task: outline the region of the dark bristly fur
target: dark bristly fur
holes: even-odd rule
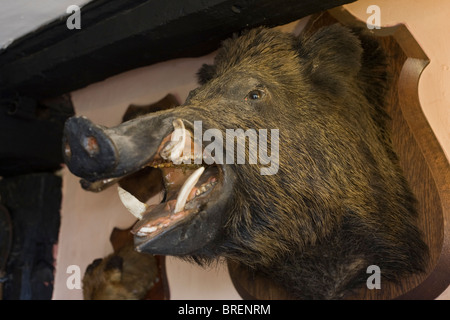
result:
[[[144,299],[149,290],[152,288],[157,280],[157,262],[153,255],[144,254],[136,252],[131,244],[127,244],[126,246],[102,259],[95,259],[87,268],[83,280],[83,294],[84,300],[133,300]]]
[[[338,25],[319,29],[314,35],[299,37],[264,28],[258,28],[224,42],[216,57],[214,65],[205,65],[199,72],[201,87],[192,92],[186,104],[186,114],[201,115],[205,128],[218,128],[224,132],[226,128],[275,128],[280,130],[280,166],[277,174],[262,176],[258,165],[233,165],[233,170],[237,178],[233,201],[223,237],[194,256],[197,262],[205,264],[220,256],[235,260],[272,278],[285,286],[297,298],[336,299],[345,297],[353,288],[364,285],[367,278],[366,270],[369,265],[378,265],[384,278],[395,281],[406,274],[424,270],[427,259],[427,248],[416,226],[417,213],[414,198],[402,174],[391,146],[387,123],[388,117],[383,108],[387,87],[384,55],[376,40],[369,36]],[[245,94],[253,89],[255,82],[263,87],[265,92],[264,98],[254,102],[244,101]]]

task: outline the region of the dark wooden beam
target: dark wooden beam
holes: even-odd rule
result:
[[[37,101],[27,97],[15,95],[0,99],[0,105],[5,107],[0,109],[0,176],[7,177],[22,174],[26,174],[36,172],[52,172],[61,168],[61,163],[63,163],[62,150],[62,139],[63,127],[66,119],[74,114],[73,107],[69,95],[63,95],[57,98],[47,99]]]
[[[89,3],[81,9],[81,29],[69,30],[66,26],[67,16],[54,21],[43,27],[17,40],[0,53],[0,92],[17,92],[21,95],[37,99],[58,96],[122,72],[139,67],[170,59],[203,55],[216,49],[221,40],[242,29],[265,25],[269,27],[284,24],[314,13],[354,1],[355,0],[232,0],[193,0],[173,1],[159,0],[145,1],[97,0]]]
[[[7,230],[0,230],[6,232],[12,241],[8,250],[8,257],[6,265],[6,275],[4,285],[3,300],[50,300],[52,296],[54,277],[54,247],[58,242],[60,222],[60,210],[62,195],[62,178],[49,173],[36,173],[0,179],[0,208],[6,208],[11,224]],[[3,250],[3,241],[0,245]]]

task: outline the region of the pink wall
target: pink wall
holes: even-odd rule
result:
[[[376,3],[381,9],[381,25],[386,26],[404,22],[432,61],[421,77],[419,89],[420,98],[425,114],[446,154],[450,159],[450,69],[450,45],[448,38],[450,2],[445,0],[434,1],[432,6],[427,5],[427,1],[369,1],[361,0],[346,7],[363,21],[367,19],[366,7]],[[114,186],[99,194],[82,191],[77,179],[66,170],[62,170],[64,185],[64,195],[62,207],[62,222],[58,249],[55,282],[54,299],[82,299],[81,289],[67,289],[66,282],[69,275],[66,271],[69,265],[78,265],[83,273],[86,267],[93,259],[104,256],[113,251],[108,239],[111,231],[114,227],[127,228],[134,222],[134,218],[121,205]],[[73,101],[78,115],[85,115],[97,123],[108,126],[119,125],[122,116],[129,104],[144,104],[157,101],[170,92],[176,95],[183,102],[189,91],[196,87],[195,73],[202,64],[212,62],[213,54],[194,59],[178,59],[127,72],[92,85],[72,93]],[[208,270],[168,257],[167,268],[172,299],[240,299],[231,283],[225,265],[220,264],[215,268]],[[307,18],[282,27],[286,31],[300,32]],[[450,299],[450,288],[439,298]]]

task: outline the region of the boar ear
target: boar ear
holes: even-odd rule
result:
[[[99,259],[95,259],[91,264],[90,263],[86,269],[85,274],[89,274],[93,272],[97,266],[99,266],[103,260],[102,258],[97,258]]]
[[[105,274],[108,280],[112,282],[120,282],[122,276],[123,264],[123,258],[119,256],[112,256],[108,262],[107,263],[104,269]]]
[[[203,64],[202,66],[197,73],[197,76],[199,84],[202,85],[206,83],[213,78],[213,77],[215,73],[215,69],[214,65]]]
[[[336,24],[331,26],[321,28],[312,35],[300,36],[299,52],[305,76],[310,78],[315,85],[321,89],[337,95],[343,92],[343,89],[352,83],[352,81],[361,68],[362,47],[359,38],[351,32],[349,28]]]

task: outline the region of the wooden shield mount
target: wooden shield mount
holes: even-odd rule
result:
[[[441,147],[423,113],[418,96],[418,86],[420,75],[429,62],[428,58],[405,26],[401,25],[374,30],[373,34],[379,38],[389,57],[389,72],[393,77],[392,87],[388,97],[387,110],[391,118],[393,146],[399,157],[401,166],[410,185],[419,202],[419,226],[430,249],[430,260],[425,274],[414,275],[403,279],[398,285],[382,280],[381,289],[361,288],[351,299],[434,299],[450,285],[450,166]],[[236,289],[244,299],[293,299],[275,283],[236,264],[229,261],[228,265],[231,278]],[[311,32],[323,26],[338,23],[346,25],[367,27],[365,23],[356,18],[343,8],[339,7],[312,16],[303,32]]]

